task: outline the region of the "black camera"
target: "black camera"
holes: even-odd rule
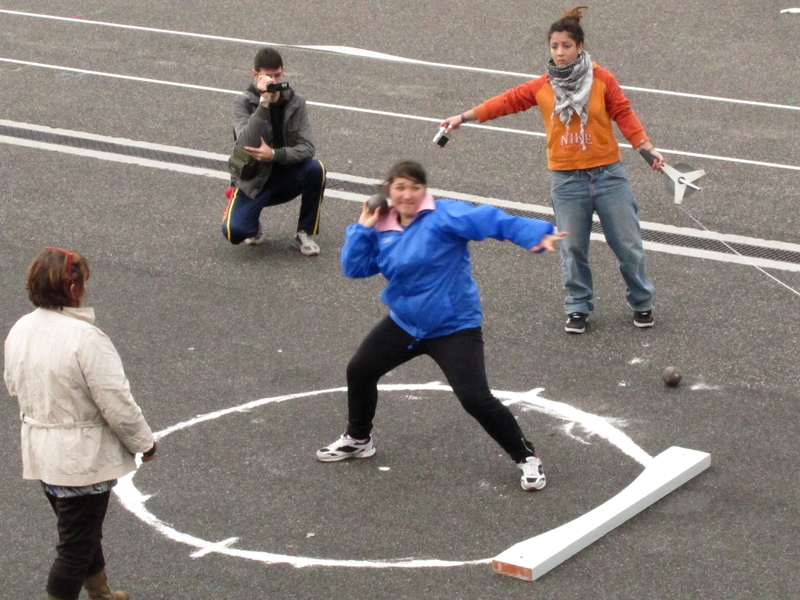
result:
[[[288,82],[271,82],[267,84],[266,92],[271,94],[283,91],[289,89],[289,85]]]

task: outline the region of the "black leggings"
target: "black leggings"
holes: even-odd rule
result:
[[[67,498],[57,498],[45,493],[57,517],[59,540],[56,547],[57,556],[51,568],[47,585],[47,591],[50,595],[63,600],[77,600],[85,579],[100,572],[106,566],[101,543],[103,523],[109,502],[110,491],[105,493]]]
[[[378,381],[386,373],[420,355],[429,355],[442,370],[449,384],[464,408],[511,457],[517,463],[534,454],[534,448],[525,438],[515,418],[509,409],[493,396],[489,388],[485,369],[482,332],[480,327],[464,329],[445,336],[420,340],[414,344],[414,338],[387,316],[376,325],[363,341],[347,367],[348,401],[348,421],[347,434],[354,439],[365,439],[370,435],[378,399]]]

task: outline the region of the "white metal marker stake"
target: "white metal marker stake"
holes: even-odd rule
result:
[[[671,447],[654,458],[637,478],[617,495],[598,507],[566,524],[542,534],[516,544],[495,557],[492,562],[492,568],[496,573],[533,581],[694,477],[711,466],[711,455],[707,453],[678,447]]]
[[[695,170],[687,164],[681,163],[673,167],[663,162],[661,169],[665,176],[665,182],[667,189],[670,194],[674,194],[674,204],[681,204],[684,197],[702,189],[693,183],[706,174],[704,170]],[[651,166],[656,160],[656,156],[646,149],[641,149],[639,152]]]

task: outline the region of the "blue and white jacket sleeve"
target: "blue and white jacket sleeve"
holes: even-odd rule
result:
[[[555,230],[554,226],[546,221],[536,219],[512,216],[498,208],[488,205],[483,205],[476,207],[466,203],[452,200],[439,200],[436,207],[443,209],[447,216],[444,220],[446,230],[463,238],[475,241],[479,241],[489,237],[502,241],[508,240],[526,249],[530,249],[537,245],[545,235],[552,235]]]
[[[346,227],[346,239],[341,251],[341,266],[344,275],[351,278],[366,278],[380,273],[377,263],[377,241],[374,229],[356,223]]]

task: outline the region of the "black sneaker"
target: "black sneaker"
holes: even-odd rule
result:
[[[634,317],[633,322],[635,326],[641,328],[646,328],[654,326],[654,318],[652,314],[652,309],[647,311],[634,311]]]
[[[586,323],[588,316],[586,313],[576,312],[568,314],[568,319],[565,326],[565,331],[569,333],[579,334],[585,332]]]

